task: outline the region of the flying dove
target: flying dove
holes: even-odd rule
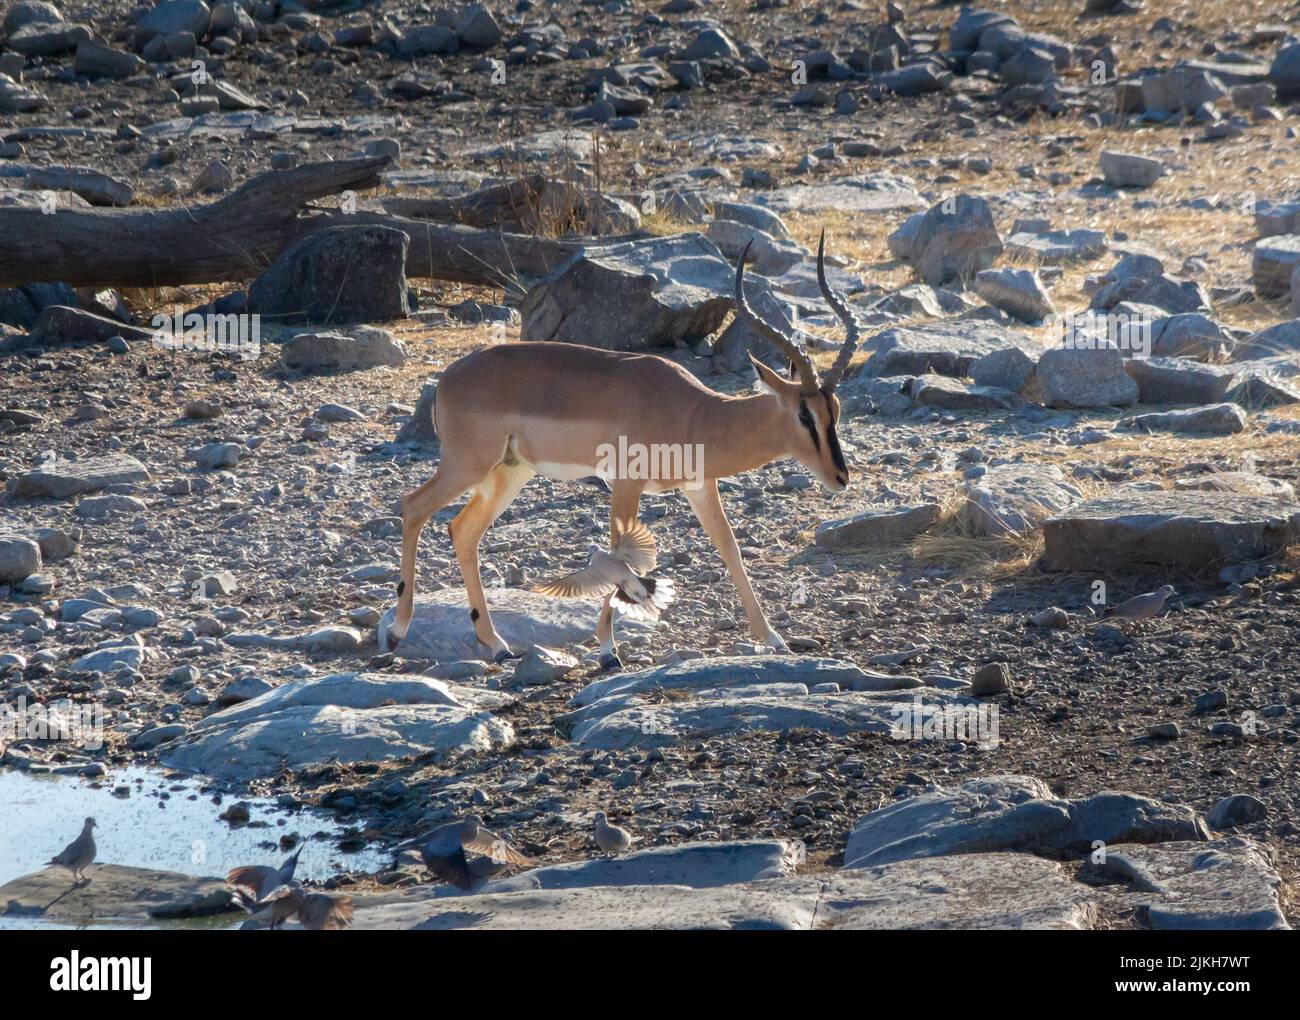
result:
[[[463,890],[469,890],[488,877],[498,873],[498,869],[480,865],[477,860],[471,864],[466,855],[466,849],[484,856],[503,867],[510,864],[523,865],[531,863],[529,859],[496,834],[483,827],[483,819],[477,815],[469,815],[464,820],[440,826],[426,836],[398,845],[397,851],[418,845],[425,866],[437,880],[447,882]]]
[[[267,866],[244,866],[233,869],[228,873],[227,883],[235,887],[234,902],[245,911],[253,912],[261,901],[267,900],[277,889],[292,882],[303,845],[298,848],[278,869]]]
[[[274,930],[296,915],[305,930],[342,930],[351,923],[354,911],[353,900],[351,896],[322,893],[308,893],[300,883],[291,880],[275,888],[272,892],[255,903],[255,908],[270,908],[270,929]]]
[[[615,855],[628,849],[634,838],[628,830],[608,822],[606,813],[602,811],[595,814],[595,825],[594,832],[596,844],[605,855]]]
[[[614,593],[613,606],[632,619],[656,621],[675,596],[673,580],[640,576],[654,567],[657,553],[653,537],[642,521],[627,522],[615,520],[612,525],[613,541],[608,551],[594,545],[589,548],[589,564],[581,570],[537,585],[534,590],[542,594],[570,598],[603,596]]]
[[[1136,622],[1150,619],[1164,612],[1166,600],[1178,594],[1171,585],[1165,585],[1155,591],[1135,596],[1115,607],[1109,615],[1114,618]]]
[[[57,865],[66,868],[71,872],[75,886],[83,883],[82,871],[95,860],[97,849],[92,832],[96,825],[95,819],[87,817],[84,821],[81,833],[62,851],[49,862],[50,865]],[[83,881],[89,882],[89,878]]]

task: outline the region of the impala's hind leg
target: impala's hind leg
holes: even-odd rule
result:
[[[482,478],[444,459],[430,480],[404,496],[402,502],[403,527],[401,569],[398,591],[398,603],[393,623],[387,632],[380,634],[380,649],[391,650],[407,635],[413,611],[417,549],[420,532],[431,517],[439,510],[451,503]]]
[[[639,517],[639,499],[644,486],[642,482],[630,480],[617,480],[612,487],[610,523],[611,543],[614,538],[614,521],[631,522]],[[612,605],[613,593],[604,600],[597,627],[597,636],[600,646],[600,670],[622,669],[622,663],[617,654],[613,623],[614,611]]]
[[[450,524],[449,532],[463,577],[470,607],[470,613],[478,639],[491,650],[493,660],[499,662],[515,656],[495,629],[486,602],[479,573],[478,546],[484,533],[514,499],[522,487],[535,473],[530,466],[517,461],[497,465],[477,487],[472,499]]]

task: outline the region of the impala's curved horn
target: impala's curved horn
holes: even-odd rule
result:
[[[818,390],[820,383],[816,367],[805,351],[790,338],[753,312],[745,298],[743,290],[743,277],[744,267],[752,241],[747,243],[739,259],[736,272],[734,301],[737,315],[751,321],[763,335],[782,351],[795,366],[804,392],[813,393]]]
[[[842,379],[852,357],[857,347],[859,338],[859,328],[851,311],[841,296],[830,287],[825,274],[824,265],[824,251],[826,232],[824,228],[820,237],[817,261],[817,271],[819,287],[826,302],[845,326],[846,336],[841,348],[823,383],[823,388],[832,392]]]

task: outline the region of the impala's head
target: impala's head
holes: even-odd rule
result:
[[[819,245],[817,265],[819,285],[828,304],[845,326],[846,338],[832,367],[824,378],[820,377],[816,366],[805,350],[790,337],[758,316],[750,309],[743,292],[743,270],[749,247],[742,253],[736,274],[735,299],[737,314],[750,320],[758,330],[790,359],[789,379],[750,355],[753,365],[764,385],[776,395],[788,426],[788,453],[816,475],[827,487],[839,492],[848,487],[849,473],[837,436],[840,405],[835,389],[842,378],[858,342],[857,324],[843,299],[830,288],[824,272],[824,250],[825,234],[824,230]]]

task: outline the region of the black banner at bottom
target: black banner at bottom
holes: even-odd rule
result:
[[[1248,932],[839,932],[814,941],[813,937],[762,938],[733,931],[702,952],[682,953],[689,935],[658,933],[633,949],[620,938],[593,940],[584,932],[546,933],[546,942],[527,947],[528,933],[510,932],[511,946],[489,946],[480,937],[436,932],[333,933],[100,930],[0,931],[7,994],[65,997],[74,992],[83,1001],[104,1000],[128,1011],[199,1002],[219,988],[255,996],[259,1007],[347,1006],[351,1001],[373,1005],[377,979],[398,993],[429,982],[447,981],[448,990],[475,989],[499,1006],[513,995],[535,1002],[538,990],[574,994],[575,968],[581,971],[581,996],[608,994],[612,1001],[634,1001],[636,989],[660,970],[657,954],[676,988],[686,980],[705,1004],[716,987],[717,1002],[732,1004],[751,981],[755,992],[770,995],[772,982],[798,981],[814,973],[836,983],[862,975],[874,984],[897,982],[913,995],[933,970],[933,992],[949,1001],[965,976],[980,975],[981,997],[995,984],[1007,983],[1017,996],[1037,992],[1074,1003],[1156,997],[1212,999],[1289,992],[1287,962],[1295,951],[1286,934]],[[574,957],[565,965],[563,943],[572,938]],[[839,969],[849,959],[857,959],[865,971]],[[773,971],[762,970],[764,954],[772,955]],[[840,941],[838,957],[827,939]]]

